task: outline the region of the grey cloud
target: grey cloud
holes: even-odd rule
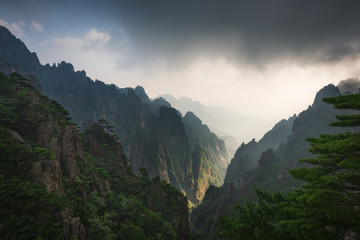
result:
[[[272,0],[238,0],[220,1],[216,0],[178,1],[158,0],[150,1],[130,0],[112,2],[114,16],[119,19],[119,23],[124,26],[134,48],[146,57],[165,58],[172,60],[200,55],[225,57],[234,62],[244,61],[258,63],[262,63],[283,57],[298,58],[306,57],[307,61],[338,61],[345,57],[358,57],[359,47],[348,46],[348,42],[360,42],[360,1],[350,0],[346,1],[340,0]]]
[[[102,1],[90,0],[66,0],[58,2],[41,0],[28,1],[22,0],[4,0],[2,4],[4,8],[8,8],[19,12],[25,16],[44,13],[48,14],[50,19],[54,12],[61,11],[66,22],[68,14],[73,19],[77,16],[94,19],[99,18],[113,19],[118,26],[113,32],[110,47],[119,47],[119,51],[124,49],[124,31],[128,40],[125,45],[133,49],[127,51],[134,64],[140,61],[147,62],[159,60],[165,60],[176,65],[181,64],[194,57],[200,56],[225,58],[234,63],[262,64],[284,58],[293,59],[302,62],[335,62],[347,58],[356,58],[359,54],[359,45],[360,37],[360,1],[356,0],[106,0]]]
[[[336,62],[349,57],[354,58],[358,57],[360,53],[360,49],[358,46],[340,45],[338,46],[334,46],[334,47],[329,49],[325,56],[324,60],[330,62]]]

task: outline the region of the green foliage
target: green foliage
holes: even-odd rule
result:
[[[48,159],[54,159],[55,157],[55,155],[48,149],[39,147],[35,147],[31,150],[33,150],[33,152],[37,154],[39,158],[38,158],[39,160]]]
[[[39,124],[51,122],[56,126],[69,125],[70,118],[66,110],[55,101],[41,95],[20,75],[14,74],[7,76],[0,76],[0,191],[0,239],[72,239],[70,230],[64,227],[64,218],[69,219],[80,217],[80,223],[86,225],[86,239],[178,239],[182,234],[186,235],[186,228],[187,221],[182,221],[187,212],[179,212],[179,204],[185,202],[182,194],[168,184],[160,181],[160,179],[150,180],[146,170],[142,169],[139,175],[134,174],[111,126],[104,120],[99,120],[98,123],[90,122],[82,132],[86,161],[77,161],[77,167],[81,172],[71,179],[63,175],[60,188],[56,193],[49,193],[38,179],[43,176],[37,176],[33,168],[35,162],[42,160],[55,159],[54,153],[48,149],[40,146],[37,141],[40,137],[37,130]],[[181,227],[185,229],[183,234],[180,229]]]
[[[1,205],[0,212],[0,222],[1,226],[0,231],[0,235],[5,239],[10,239],[15,236],[19,239],[64,239],[66,235],[59,221],[60,220],[55,217],[64,206],[64,202],[58,195],[47,193],[44,187],[34,182],[24,181],[15,178],[11,179],[5,179],[0,176],[0,201]]]
[[[146,240],[147,239],[144,233],[143,229],[135,225],[131,222],[127,221],[125,223],[121,225],[120,232],[120,236],[122,239],[126,239],[133,240],[142,239]]]
[[[89,173],[96,173],[98,180],[90,179],[90,183],[95,184],[105,180],[109,181],[112,191],[104,196],[95,191],[88,194],[87,203],[76,209],[82,219],[89,219],[85,222],[87,229],[91,229],[88,238],[91,239],[176,239],[179,225],[179,219],[174,218],[174,213],[183,197],[175,188],[157,178],[153,181],[149,179],[147,170],[143,168],[139,170],[139,175],[134,174],[127,166],[128,162],[123,152],[115,152],[122,149],[114,136],[107,132],[106,127],[102,126],[104,124],[101,120],[100,123],[88,122],[84,127],[82,134],[84,141],[84,146],[86,150],[85,155],[88,161]],[[161,198],[160,194],[169,199],[166,203],[166,209],[163,208],[163,202],[167,200]],[[74,192],[82,192],[83,188]]]
[[[0,85],[0,124],[4,127],[12,129],[15,129],[24,137],[32,138],[34,134],[32,131],[36,128],[39,122],[49,120],[49,118],[54,117],[60,125],[71,125],[70,121],[71,119],[68,112],[59,104],[55,101],[48,98],[42,95],[34,88],[29,84],[27,79],[16,73],[11,74],[11,75],[1,78]]]
[[[57,239],[63,239],[67,237],[59,221],[55,215],[64,208],[65,202],[57,195],[48,193],[43,186],[35,181],[31,180],[31,169],[32,163],[40,159],[44,158],[44,152],[47,159],[49,151],[37,147],[36,151],[32,151],[30,147],[18,141],[10,136],[8,131],[0,126],[0,153],[1,157],[0,166],[0,202],[1,206],[0,211],[0,235],[5,239],[10,239],[13,237],[20,239],[46,239],[50,238]]]
[[[295,239],[291,233],[280,227],[278,222],[282,213],[281,208],[286,200],[281,194],[277,193],[274,194],[274,196],[256,189],[259,199],[257,204],[247,202],[245,207],[236,206],[239,215],[238,218],[228,218],[220,217],[220,223],[223,230],[219,235],[220,238],[225,239],[275,239]]]
[[[173,226],[167,221],[162,218],[160,213],[156,213],[143,206],[142,202],[135,197],[130,195],[131,196],[127,197],[121,194],[117,195],[112,195],[109,199],[108,204],[112,206],[116,213],[117,213],[114,219],[119,227],[121,226],[118,233],[120,237],[129,237],[129,239],[135,239],[140,236],[145,236],[139,239],[176,239],[176,234],[173,229]],[[130,232],[124,231],[126,230]],[[136,234],[140,234],[139,236]]]
[[[31,173],[32,164],[37,161],[43,159],[51,159],[55,156],[48,149],[37,147],[32,147],[30,143],[21,137],[25,137],[32,138],[29,129],[34,127],[34,122],[25,118],[30,102],[30,94],[39,94],[28,82],[25,78],[15,73],[2,77],[0,83],[0,154],[1,158],[0,165],[0,236],[4,239],[64,239],[68,236],[62,227],[57,215],[64,207],[65,203],[63,199],[57,195],[46,191],[43,185],[33,180]]]
[[[360,203],[359,193],[360,185],[360,132],[354,128],[353,131],[345,134],[327,135],[322,135],[318,138],[312,138],[308,139],[311,145],[310,152],[316,154],[315,158],[301,160],[315,166],[311,168],[301,168],[289,171],[295,179],[307,182],[302,188],[285,195],[277,193],[273,195],[258,191],[257,193],[259,200],[257,204],[249,203],[241,207],[237,206],[238,218],[222,218],[220,222],[222,231],[219,236],[224,239],[343,239],[350,234],[358,237],[360,232],[360,211],[358,207]],[[333,103],[336,108],[359,110],[360,94],[324,99],[329,103]],[[359,114],[345,116],[337,116],[340,121],[332,125],[350,127],[360,126]]]
[[[52,99],[47,98],[46,96],[42,96],[42,99],[45,105],[46,104],[48,106],[48,110],[56,115],[60,124],[63,125],[70,125],[71,123],[71,118],[69,112],[65,110],[65,108],[56,101]]]
[[[104,119],[100,119],[96,122],[89,120],[87,121],[83,124],[84,134],[86,134],[86,132],[91,132],[98,135],[101,139],[102,137],[101,142],[109,144],[112,144],[118,141],[118,139],[119,139],[114,130],[114,128],[109,122]]]
[[[353,95],[348,95],[340,96],[336,98],[325,98],[324,101],[328,103],[334,104],[334,107],[338,109],[348,109],[359,110],[360,108],[360,94],[351,94]],[[343,115],[337,116],[337,119],[341,121],[339,121],[331,124],[333,126],[349,127],[353,127],[360,126],[360,114],[353,114],[351,115]]]
[[[360,94],[352,94],[348,95],[344,95],[336,97],[328,98],[326,98],[322,101],[324,101],[330,104],[333,104],[335,109],[350,109],[359,110],[360,108]]]

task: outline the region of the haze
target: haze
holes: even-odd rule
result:
[[[258,139],[278,121],[306,109],[312,102],[317,91],[325,85],[349,78],[357,78],[359,75],[360,1],[340,1],[330,0],[310,1],[281,0],[273,1],[262,0],[217,1],[213,0],[181,1],[156,0],[152,1],[83,1],[11,1],[5,0],[0,3],[0,25],[7,27],[29,47],[30,51],[36,52],[42,64],[50,64],[66,61],[72,63],[76,70],[85,70],[89,77],[122,87],[143,86],[149,96],[153,98],[161,94],[170,94],[176,97],[186,96],[210,106],[221,106],[233,109],[240,114],[260,119],[258,125],[244,130],[243,136],[234,136],[243,141],[248,141],[252,136]]]

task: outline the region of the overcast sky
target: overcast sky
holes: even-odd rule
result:
[[[253,115],[268,120],[270,125],[260,127],[267,128],[282,118],[286,118],[307,108],[312,102],[316,92],[325,85],[332,83],[336,84],[341,80],[360,76],[360,0],[225,0],[112,0],[96,1],[74,0],[55,1],[3,0],[0,3],[0,24],[7,27],[29,47],[30,51],[36,52],[42,64],[58,62],[64,60],[73,64],[76,70],[85,70],[91,79],[97,79],[123,87],[142,85],[150,97],[155,97],[160,94],[168,93],[177,97],[187,96],[209,105],[220,105],[233,108],[242,114]]]

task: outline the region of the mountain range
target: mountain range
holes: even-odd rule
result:
[[[208,125],[211,130],[224,140],[230,140],[226,142],[226,144],[232,157],[238,146],[237,142],[246,142],[254,138],[258,139],[262,137],[265,132],[271,127],[272,123],[260,118],[243,114],[231,108],[219,106],[208,106],[187,97],[183,97],[177,98],[169,94],[166,94],[157,96],[167,100],[171,105],[179,110],[183,115],[188,111],[194,112],[202,121]]]
[[[150,177],[158,176],[183,192],[192,203],[199,203],[202,199],[208,186],[212,184],[220,186],[223,182],[230,157],[223,141],[210,131],[195,115],[190,113],[183,116],[167,102],[162,98],[150,100],[143,88],[139,86],[134,89],[130,88],[121,89],[114,85],[107,85],[98,80],[94,81],[87,77],[85,71],[74,71],[74,67],[70,63],[62,62],[56,65],[41,65],[35,53],[31,53],[22,41],[13,36],[6,28],[0,26],[0,46],[1,70],[5,73],[16,71],[31,79],[37,79],[44,94],[60,103],[70,114],[74,122],[80,127],[89,120],[96,121],[100,119],[105,119],[113,126],[135,171],[141,168],[146,168]]]

